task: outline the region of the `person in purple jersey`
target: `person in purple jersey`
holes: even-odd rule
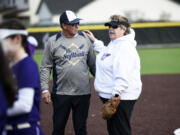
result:
[[[6,101],[3,89],[2,88],[1,83],[0,86],[0,103],[1,101],[0,109],[0,135],[4,134],[3,133],[4,127],[6,123],[6,119],[7,121],[6,116],[7,105]]]
[[[4,133],[4,128],[7,120],[7,116],[6,114],[7,108],[12,106],[14,101],[15,101],[16,97],[16,93],[17,93],[15,82],[12,76],[11,70],[10,70],[8,66],[8,62],[6,56],[5,56],[0,43],[0,74],[0,135],[3,135]]]
[[[43,135],[42,129],[41,129],[39,124],[40,116],[39,108],[40,98],[40,84],[38,67],[33,58],[29,56],[29,50],[27,42],[27,36],[28,34],[24,27],[21,23],[16,20],[10,20],[6,22],[3,22],[0,26],[0,37],[2,40],[2,47],[5,53],[6,53],[10,60],[10,65],[14,74],[16,81],[17,79],[18,92],[18,96],[12,107],[7,109],[8,121],[6,126],[7,134],[8,135]]]

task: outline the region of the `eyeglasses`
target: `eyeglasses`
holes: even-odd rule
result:
[[[116,29],[120,26],[116,25],[109,25],[108,27],[111,28]]]

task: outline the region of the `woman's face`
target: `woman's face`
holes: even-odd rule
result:
[[[122,28],[119,26],[113,28],[112,26],[109,26],[109,36],[111,40],[114,40],[123,36],[124,36],[125,30],[127,29]]]
[[[2,40],[2,46],[4,53],[11,57],[13,57],[18,51],[20,46],[21,46],[20,42],[21,43],[18,36],[16,36],[13,38],[8,37]]]

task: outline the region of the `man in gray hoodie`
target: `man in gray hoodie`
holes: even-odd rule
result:
[[[96,57],[94,53],[92,44],[86,34],[82,32],[78,32],[79,23],[80,19],[76,17],[76,15],[71,10],[66,10],[61,14],[60,19],[60,24],[62,31],[50,37],[44,51],[44,53],[40,68],[40,72],[42,93],[42,98],[45,103],[50,103],[52,98],[53,106],[53,135],[64,135],[65,127],[71,110],[72,108],[72,115],[75,133],[77,135],[86,135],[86,122],[88,114],[88,111],[90,103],[90,83],[89,70],[94,76],[95,72],[95,59]],[[53,71],[53,85],[52,94],[50,94],[49,89],[49,81],[51,70]]]

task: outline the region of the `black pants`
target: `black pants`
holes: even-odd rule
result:
[[[117,109],[117,111],[113,117],[111,119],[107,120],[107,128],[109,135],[131,135],[131,129],[130,120],[134,105],[136,101],[137,100],[121,100],[119,105]],[[101,101],[104,103],[109,99],[101,98]]]
[[[74,96],[64,95],[60,95],[54,94],[52,95],[53,107],[54,112],[53,115],[53,135],[64,135],[65,129],[66,124],[70,113],[72,108],[72,114],[73,124],[75,132],[75,135],[85,135],[87,134],[86,127],[86,121],[88,116],[88,112],[90,103],[90,95]]]

